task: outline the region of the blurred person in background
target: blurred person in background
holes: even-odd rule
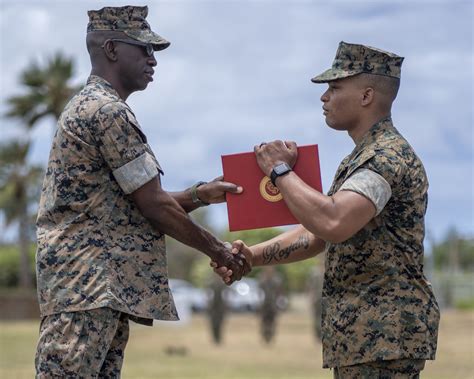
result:
[[[224,323],[227,313],[228,309],[224,297],[224,292],[226,288],[225,284],[220,280],[217,277],[213,276],[209,286],[209,290],[208,315],[212,338],[214,343],[218,345],[222,343],[222,335]]]
[[[161,188],[160,177],[163,172],[134,114],[125,101],[134,92],[144,90],[152,80],[156,63],[154,53],[169,47],[169,42],[152,31],[146,19],[148,7],[125,6],[121,7],[107,7],[89,12],[86,43],[93,69],[86,85],[66,106],[59,120],[51,151],[40,202],[37,223],[37,288],[42,319],[36,357],[37,378],[66,377],[94,378],[98,377],[119,377],[129,334],[129,319],[150,326],[154,320],[177,320],[178,316],[168,284],[165,239],[166,234],[202,252],[222,264],[233,266],[237,279],[250,270],[244,258],[234,256],[224,243],[192,221],[187,213],[201,206],[225,201],[225,192],[239,193],[237,185],[216,180],[210,183],[201,182],[182,192],[169,193]]]
[[[276,331],[276,321],[279,310],[279,299],[283,292],[283,279],[274,266],[268,266],[263,268],[259,276],[259,284],[264,295],[262,304],[260,308],[261,323],[260,324],[260,331],[264,342],[268,344],[273,341]]]
[[[334,378],[418,378],[426,360],[435,359],[439,321],[439,309],[430,284],[423,273],[423,242],[425,231],[424,221],[427,205],[428,180],[422,163],[410,145],[394,126],[391,117],[391,108],[398,92],[403,58],[389,52],[363,45],[340,42],[332,68],[311,80],[316,83],[328,83],[328,88],[321,97],[326,122],[331,128],[348,132],[356,147],[340,164],[328,194],[324,195],[305,184],[292,169],[297,159],[297,148],[294,142],[276,141],[255,146],[257,161],[261,169],[279,189],[288,207],[302,225],[268,241],[249,247],[242,241],[234,241],[234,253],[243,252],[253,266],[262,266],[294,262],[313,257],[325,251],[325,272],[322,300],[322,327],[323,367],[334,369]],[[216,272],[228,283],[232,282],[232,270],[213,263]]]
[[[324,279],[324,269],[322,265],[315,265],[312,271],[308,280],[307,286],[307,290],[309,295],[310,303],[310,308],[312,313],[313,323],[313,328],[314,336],[317,342],[320,343],[322,338],[321,324],[322,304],[322,294]]]

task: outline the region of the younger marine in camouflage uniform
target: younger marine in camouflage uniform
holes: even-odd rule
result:
[[[134,114],[125,101],[132,92],[145,89],[152,79],[156,62],[153,52],[167,48],[169,43],[151,30],[146,20],[147,7],[104,7],[89,13],[87,43],[92,65],[92,73],[85,86],[66,106],[59,120],[51,151],[40,202],[37,224],[38,230],[37,268],[38,294],[42,319],[36,359],[37,378],[73,378],[119,377],[129,330],[128,319],[148,325],[155,319],[176,321],[178,317],[168,283],[165,238],[167,234],[203,252],[211,258],[233,266],[239,278],[250,268],[241,258],[235,258],[224,244],[208,232],[192,222],[187,213],[204,204],[222,202],[226,191],[239,192],[237,186],[217,180],[210,183],[202,183],[182,192],[168,193],[161,188],[160,177],[163,172]]]
[[[430,285],[423,274],[423,244],[428,182],[422,163],[408,143],[393,125],[391,118],[391,106],[398,92],[402,58],[394,54],[366,46],[341,42],[331,69],[311,80],[316,83],[328,83],[329,88],[321,97],[326,122],[333,130],[346,130],[357,146],[343,161],[337,171],[331,188],[326,196],[307,186],[291,169],[297,156],[296,143],[277,141],[255,147],[258,164],[265,174],[273,177],[287,205],[302,225],[271,240],[249,248],[241,241],[234,242],[234,251],[242,251],[254,265],[288,263],[312,257],[325,251],[325,271],[322,304],[323,367],[334,368],[334,378],[417,378],[426,360],[435,358],[439,320],[439,310]],[[227,281],[228,270],[219,267],[216,271]]]

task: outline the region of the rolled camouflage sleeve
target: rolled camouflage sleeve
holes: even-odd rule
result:
[[[95,114],[96,123],[95,137],[101,154],[103,158],[112,171],[114,177],[124,193],[129,194],[133,192],[151,180],[159,174],[159,168],[153,156],[147,151],[146,144],[146,139],[141,131],[139,126],[133,115],[128,109],[125,104],[114,102],[105,105]]]
[[[360,166],[346,181],[339,190],[350,190],[363,195],[373,202],[377,211],[376,215],[380,214],[391,197],[393,193],[397,193],[400,184],[406,172],[406,166],[403,161],[393,149],[385,149],[378,152]]]
[[[147,152],[132,161],[113,171],[113,175],[122,189],[126,194],[130,194],[158,175],[158,170],[152,156]]]
[[[358,169],[344,182],[339,190],[342,191],[352,191],[361,194],[370,200],[374,205],[377,211],[376,215],[380,214],[392,195],[391,187],[383,177],[375,172],[367,169]]]
[[[380,175],[389,184],[393,191],[399,185],[407,171],[407,166],[403,163],[403,159],[398,154],[398,153],[391,149],[385,149],[378,152],[370,159],[360,166],[361,169],[367,169]]]

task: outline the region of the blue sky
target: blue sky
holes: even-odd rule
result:
[[[84,42],[88,10],[108,5],[149,5],[149,21],[153,29],[172,42],[170,48],[157,54],[158,64],[154,82],[144,91],[133,94],[128,100],[165,171],[163,183],[167,190],[180,190],[199,180],[209,180],[222,173],[220,155],[251,150],[256,143],[276,139],[295,140],[299,145],[319,143],[323,188],[327,192],[339,162],[353,149],[353,143],[346,133],[331,130],[325,124],[319,98],[327,86],[310,83],[310,78],[330,67],[339,41],[368,44],[405,56],[402,71],[402,84],[393,112],[394,123],[410,142],[424,162],[430,182],[429,205],[426,222],[428,230],[435,239],[441,239],[451,226],[466,235],[474,236],[473,214],[473,3],[469,1],[216,1],[150,1],[146,3],[133,1],[37,1],[1,0],[0,30],[1,46],[0,112],[5,113],[5,98],[23,92],[18,83],[19,73],[33,60],[41,61],[59,50],[76,60],[74,83],[84,83],[91,68]],[[30,160],[46,164],[54,125],[53,120],[45,120],[34,130],[34,144]],[[225,204],[210,208],[212,224],[223,229],[228,227]],[[17,124],[10,120],[0,119],[2,140],[18,136]]]

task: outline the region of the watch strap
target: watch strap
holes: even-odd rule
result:
[[[207,182],[201,181],[199,181],[192,186],[190,190],[192,202],[201,206],[206,206],[210,204],[201,200],[198,195],[197,192],[197,188],[202,185],[205,184],[207,184]]]
[[[292,171],[291,167],[288,164],[284,163],[280,163],[273,168],[270,175],[270,179],[273,185],[276,187],[276,180],[277,178],[286,174]],[[279,173],[274,169],[278,166],[280,166],[284,165],[286,170],[280,173]]]

